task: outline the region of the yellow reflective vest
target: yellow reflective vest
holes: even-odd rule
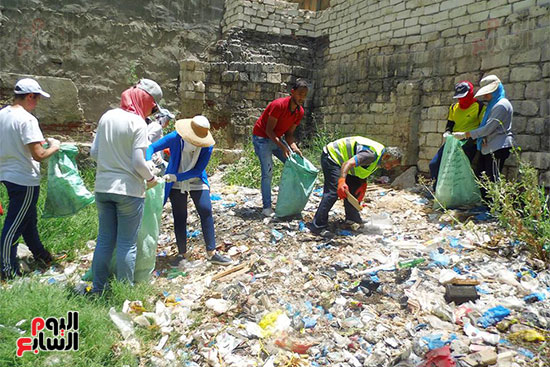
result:
[[[375,161],[365,168],[360,166],[357,166],[350,169],[349,174],[364,179],[373,173],[378,168],[378,164],[380,160],[385,148],[382,144],[367,138],[359,136],[354,136],[340,139],[328,144],[326,150],[332,160],[341,166],[347,161],[357,154],[357,145],[366,146],[376,153],[377,156]]]

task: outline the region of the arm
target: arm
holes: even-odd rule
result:
[[[448,120],[447,123],[445,130],[445,132],[447,132],[452,133],[453,131],[453,127],[454,129],[455,122],[451,120]]]
[[[355,156],[344,162],[344,163],[341,167],[340,177],[345,179],[350,169],[356,166],[356,160]]]
[[[152,158],[153,153],[157,152],[169,147],[172,140],[173,139],[177,137],[177,132],[175,131],[165,136],[156,142],[151,144],[147,149],[146,151],[145,158],[147,160],[151,160]]]
[[[97,161],[98,156],[97,135],[96,133],[96,136],[95,136],[91,147],[90,154],[93,159]]]
[[[147,166],[145,159],[145,148],[137,148],[133,150],[132,161],[133,168],[137,171],[140,176],[147,181],[150,181],[154,179],[154,176]]]
[[[47,159],[52,155],[59,150],[59,146],[53,145],[46,149],[45,150],[40,142],[34,142],[27,144],[27,145],[34,160],[40,162]]]
[[[208,164],[214,147],[208,147],[206,148],[202,148],[197,162],[194,168],[188,171],[181,173],[176,173],[177,181],[183,181],[192,178],[196,177],[200,177]]]
[[[488,122],[482,127],[479,128],[468,132],[466,133],[466,137],[469,138],[477,139],[478,138],[482,138],[492,134],[501,124],[501,123],[502,122],[495,118],[489,118]]]
[[[283,151],[284,156],[288,158],[290,156],[290,152],[288,149],[275,134],[274,129],[276,127],[278,119],[272,116],[269,116],[268,119],[266,126],[265,132],[268,137],[276,143],[279,148]]]
[[[293,125],[285,134],[285,139],[286,141],[289,145],[293,152],[294,152],[302,156],[302,153],[298,147],[295,141],[294,133],[297,127],[297,125]]]

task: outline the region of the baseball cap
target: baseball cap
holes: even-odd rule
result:
[[[475,95],[475,97],[476,97],[492,93],[497,89],[501,82],[499,78],[497,76],[493,75],[489,75],[485,77],[480,81],[480,87],[481,87]]]
[[[453,97],[454,98],[462,98],[466,96],[470,90],[470,87],[468,83],[464,82],[460,82],[455,85],[455,93]]]
[[[41,87],[36,80],[29,78],[24,78],[19,80],[16,84],[14,88],[14,94],[39,94],[47,98],[51,95],[43,91]]]
[[[155,101],[156,104],[158,105],[163,95],[161,87],[154,81],[150,79],[141,79],[137,85],[138,88],[143,90],[153,97]]]

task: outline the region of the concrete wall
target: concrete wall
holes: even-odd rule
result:
[[[112,106],[118,105],[121,92],[138,78],[149,77],[159,82],[165,93],[165,104],[173,108],[178,108],[179,60],[198,54],[210,43],[218,39],[225,0],[186,0],[176,1],[166,0],[144,1],[73,0],[69,1],[49,0],[1,0],[0,5],[0,72],[5,72],[70,78],[80,91],[80,98],[85,118],[90,121],[97,121],[103,112]]]
[[[493,73],[499,76],[515,109],[514,131],[524,156],[536,165],[550,184],[550,0],[535,0],[445,1],[427,2],[420,0],[330,0],[331,7],[323,11],[313,12],[296,9],[295,4],[272,0],[227,0],[222,30],[226,34],[239,29],[266,35],[310,38],[316,50],[315,59],[309,67],[315,87],[313,91],[309,123],[315,127],[324,126],[341,130],[349,134],[364,134],[387,144],[402,146],[407,152],[406,164],[418,164],[420,171],[427,172],[429,161],[441,143],[454,83],[467,78],[477,87],[482,76]]]

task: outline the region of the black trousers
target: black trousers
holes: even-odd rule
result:
[[[498,180],[504,166],[505,160],[509,157],[510,153],[510,148],[504,148],[496,151],[490,154],[482,154],[478,163],[478,168],[480,173],[485,172],[488,177],[492,182],[496,182]]]
[[[313,225],[318,228],[322,228],[328,226],[328,216],[329,212],[338,199],[337,191],[338,181],[340,175],[341,167],[330,159],[327,153],[323,152],[321,156],[321,164],[324,176],[324,183],[323,196],[316,213],[313,221]],[[362,222],[359,212],[346,200],[344,200],[345,214],[346,220],[350,220],[357,223],[362,223]],[[355,196],[355,191],[366,181],[364,180],[352,175],[346,175],[346,182],[351,193]]]

